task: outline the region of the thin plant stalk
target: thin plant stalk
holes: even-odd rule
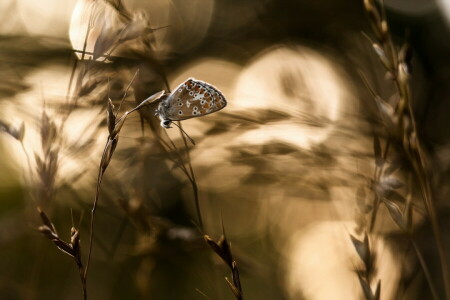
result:
[[[201,212],[198,194],[198,188],[195,177],[195,173],[194,173],[190,157],[189,151],[186,151],[187,160],[190,174],[190,176],[188,176],[192,186],[194,195],[194,199],[197,213],[199,224],[200,229],[203,231],[204,227],[203,226],[203,220]],[[178,125],[184,144],[185,148],[188,149],[188,146],[186,138],[183,132],[180,121]]]
[[[109,106],[108,113],[108,121],[112,123],[109,128],[109,135],[104,149],[102,155],[100,163],[95,196],[94,201],[91,212],[89,243],[88,254],[86,263],[86,267],[84,273],[85,278],[87,278],[90,262],[92,250],[93,240],[94,220],[97,207],[99,199],[100,188],[104,174],[111,159],[117,145],[118,141],[118,135],[128,115],[141,108],[148,103],[153,101],[158,98],[162,96],[162,91],[153,95],[146,99],[141,103],[131,110],[124,113],[120,119],[116,121],[116,114],[113,110],[113,107]],[[125,92],[126,94],[131,86],[129,83]],[[136,75],[138,71],[134,74]]]
[[[425,261],[425,260],[421,252],[413,238],[410,236],[411,245],[412,244],[424,274],[429,286],[432,296],[434,300],[439,300],[440,298],[437,291],[430,273]]]
[[[387,116],[397,118],[392,119],[397,126],[397,130],[402,139],[401,143],[404,151],[413,168],[414,175],[418,181],[421,194],[430,222],[439,256],[443,283],[445,291],[446,299],[450,300],[450,277],[447,259],[437,214],[436,204],[433,198],[430,184],[428,179],[429,175],[427,171],[425,155],[418,135],[417,126],[411,104],[408,68],[409,61],[407,44],[405,44],[401,51],[397,51],[390,34],[386,19],[383,1],[379,9],[374,0],[364,0],[365,8],[370,18],[372,27],[379,43],[372,43],[374,49],[394,83],[396,89],[399,96],[399,100],[395,107],[393,116]],[[383,100],[376,96],[376,99],[381,107]],[[375,216],[372,217],[373,221],[375,221]]]

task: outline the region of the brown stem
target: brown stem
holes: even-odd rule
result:
[[[201,212],[198,194],[198,187],[196,182],[195,175],[191,162],[190,155],[188,150],[188,146],[187,141],[180,123],[179,122],[178,128],[179,126],[180,134],[182,137],[186,151],[187,158],[189,170],[191,176],[188,176],[193,189],[195,205],[200,228],[203,232],[204,227],[203,226],[203,220]]]
[[[86,263],[86,267],[84,272],[84,276],[85,280],[87,280],[87,276],[90,263],[93,241],[94,219],[97,206],[99,198],[99,195],[100,187],[105,170],[102,165],[105,160],[105,154],[106,156],[109,140],[109,136],[105,147],[103,151],[101,162],[99,168],[99,170],[97,184],[95,197],[93,205],[91,212],[90,228],[89,243],[88,255]]]
[[[446,297],[446,299],[450,299],[450,279],[447,258],[438,220],[436,207],[435,202],[431,199],[431,192],[428,180],[426,180],[425,174],[422,166],[416,164],[416,168],[419,168],[415,171],[418,173],[420,188],[424,202],[430,221],[431,226],[435,240],[441,264],[441,268],[442,276]]]
[[[434,300],[438,300],[440,299],[437,292],[435,285],[434,286],[433,281],[428,269],[428,268],[422,255],[417,245],[412,237],[413,236],[410,236],[410,240],[413,246],[420,264],[423,271],[431,292]]]
[[[83,299],[86,300],[87,300],[87,292],[86,279],[82,264],[81,265],[81,261],[77,261],[77,264],[79,269],[80,277],[82,285],[83,291]]]
[[[397,116],[399,116],[399,128],[403,135],[403,139],[407,139],[409,143],[403,144],[405,153],[413,166],[414,173],[418,179],[423,201],[428,214],[438,250],[441,266],[442,277],[446,295],[446,299],[450,300],[450,276],[446,254],[442,238],[437,215],[436,204],[432,197],[431,187],[427,176],[425,156],[423,152],[421,144],[418,137],[416,123],[410,101],[409,83],[399,78],[399,69],[401,66],[398,57],[398,52],[393,42],[388,29],[384,9],[384,5],[382,2],[380,10],[382,14],[381,20],[372,20],[373,27],[378,28],[385,26],[382,40],[381,40],[385,53],[387,54],[393,68],[392,70],[387,70],[392,73],[394,83],[400,98],[395,111]],[[415,141],[411,141],[411,133],[405,131],[403,120],[405,112],[411,120],[412,132],[415,136]],[[419,260],[424,259],[418,253]],[[372,219],[375,221],[375,215]],[[373,6],[372,9],[377,9]]]

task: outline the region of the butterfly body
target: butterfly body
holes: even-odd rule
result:
[[[222,93],[216,88],[210,84],[193,78],[190,78],[181,84],[169,94],[163,95],[160,100],[158,107],[155,113],[161,120],[161,126],[165,128],[170,128],[170,124],[174,121],[179,121],[202,116],[218,111],[224,108],[227,103]]]

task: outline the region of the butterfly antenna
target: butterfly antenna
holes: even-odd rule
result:
[[[181,131],[189,140],[193,145],[196,145],[194,140],[183,130],[183,128],[176,123],[174,122],[171,123],[175,125],[181,130]]]

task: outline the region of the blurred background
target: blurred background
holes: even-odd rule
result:
[[[223,111],[181,122],[185,131],[197,142],[186,149],[178,129],[161,129],[152,105],[128,117],[102,183],[88,281],[89,299],[234,299],[224,279],[230,271],[203,241],[203,232],[218,240],[224,228],[239,267],[245,299],[362,299],[362,291],[355,271],[361,263],[350,239],[350,234],[361,237],[355,192],[365,186],[374,169],[373,131],[379,131],[373,99],[360,77],[362,73],[381,95],[388,100],[395,92],[363,31],[371,37],[371,28],[361,0],[282,1],[268,0],[77,0],[1,0],[0,5],[0,262],[0,299],[83,299],[77,266],[36,229],[42,224],[36,209],[39,205],[49,216],[62,240],[70,241],[70,227],[79,227],[83,260],[87,253],[90,212],[95,194],[99,164],[108,134],[106,112],[108,98],[118,107],[123,97],[119,116],[159,90],[170,90],[190,77],[209,82],[223,92],[229,104]],[[410,42],[413,52],[412,98],[420,135],[425,146],[432,171],[431,180],[438,205],[445,243],[450,243],[449,233],[450,101],[450,0],[385,0],[386,12],[395,43]],[[374,286],[379,278],[382,282],[381,299],[432,299],[418,260],[385,208],[381,208],[371,241],[375,257]],[[427,220],[419,212],[415,221],[415,237],[428,263],[439,293],[443,295],[439,263]],[[204,229],[200,230],[192,183],[181,167],[189,162],[193,165]]]

